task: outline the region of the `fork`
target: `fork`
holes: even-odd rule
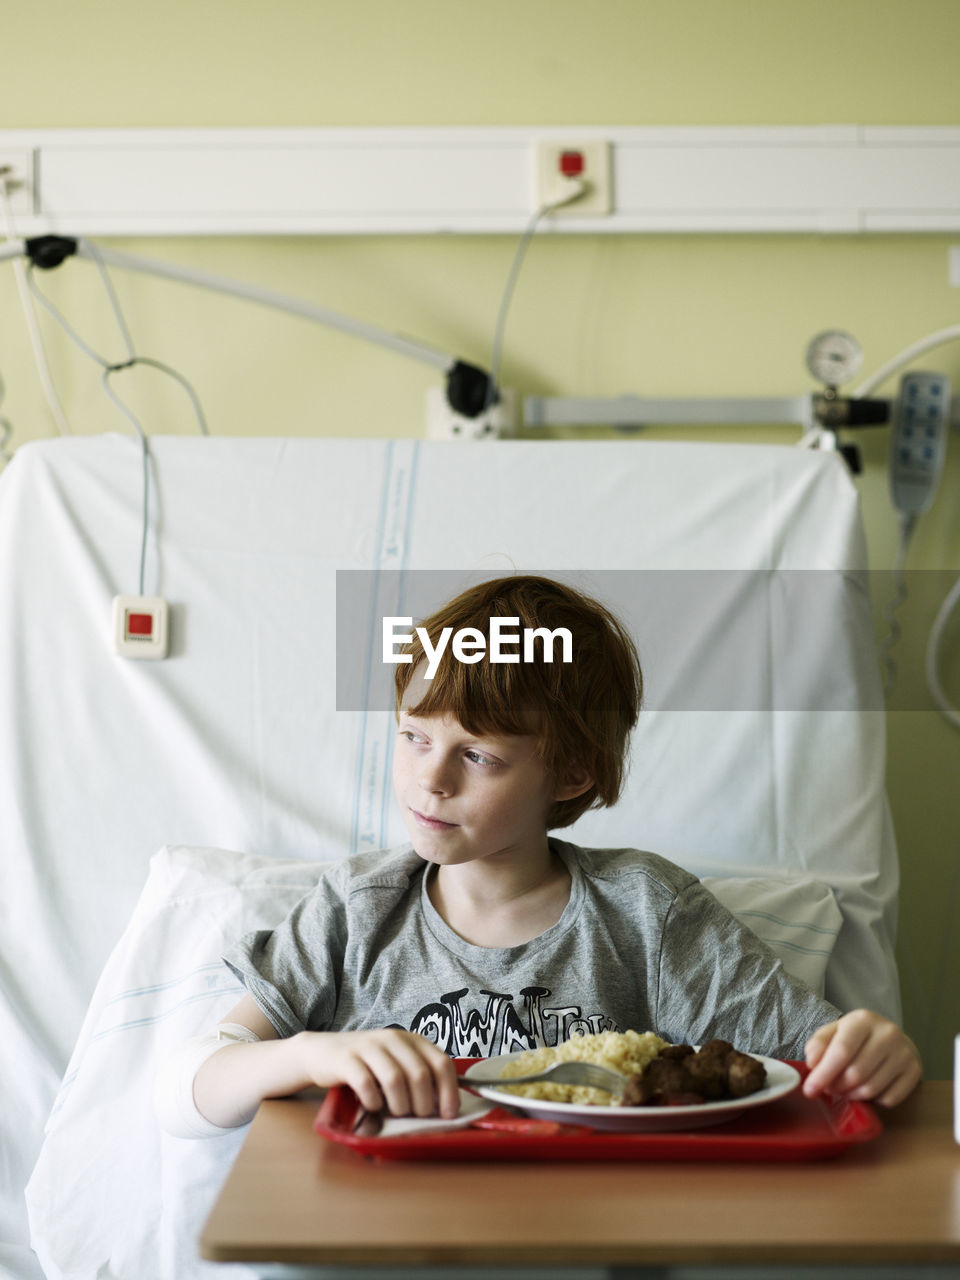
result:
[[[627,1078],[618,1072],[598,1065],[582,1062],[560,1062],[541,1072],[524,1076],[490,1078],[471,1072],[464,1077],[464,1084],[497,1088],[539,1082],[546,1082],[599,1089],[616,1094],[622,1092]]]
[[[464,1085],[500,1088],[536,1082],[547,1082],[599,1089],[614,1094],[621,1094],[627,1078],[615,1071],[593,1064],[581,1062],[563,1062],[556,1064],[537,1074],[515,1077],[486,1077],[474,1074],[472,1070],[461,1078]],[[371,1136],[379,1133],[383,1126],[384,1116],[382,1112],[371,1112],[361,1109],[357,1115],[353,1131],[362,1136]]]

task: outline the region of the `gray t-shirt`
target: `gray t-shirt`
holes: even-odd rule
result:
[[[815,1029],[839,1016],[838,1011],[785,972],[777,956],[712,896],[696,878],[663,858],[634,850],[585,849],[551,837],[550,844],[569,869],[572,881],[569,901],[559,921],[533,940],[507,949],[469,944],[448,926],[431,903],[425,884],[429,866],[410,847],[357,855],[331,867],[276,929],[248,934],[223,957],[282,1037],[304,1030],[347,1030],[398,1027],[421,1033],[452,1056],[483,1057],[534,1047],[552,1046],[574,1034],[614,1030],[655,1031],[670,1042],[702,1043],[719,1036],[743,1050],[780,1058],[801,1058],[804,1042]]]

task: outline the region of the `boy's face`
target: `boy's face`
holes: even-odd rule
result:
[[[536,737],[502,734],[472,736],[451,716],[412,717],[404,705],[399,717],[393,774],[395,791],[414,850],[425,860],[441,865],[460,865],[486,858],[515,858],[526,853],[542,853],[546,845],[546,816],[558,792],[535,752]],[[415,678],[408,691],[409,705],[416,706],[422,694],[422,684]]]

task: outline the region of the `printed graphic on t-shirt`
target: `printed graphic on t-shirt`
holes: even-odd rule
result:
[[[441,995],[438,1002],[424,1005],[412,1019],[408,1030],[424,1036],[452,1057],[487,1057],[523,1050],[554,1046],[575,1034],[596,1034],[605,1030],[620,1031],[619,1026],[603,1012],[586,1013],[580,1004],[564,1005],[546,1003],[552,994],[550,989],[540,986],[528,986],[519,990],[521,1008],[517,1007],[514,994],[481,989],[478,994],[486,999],[484,1007],[469,1002],[472,993],[466,988]]]

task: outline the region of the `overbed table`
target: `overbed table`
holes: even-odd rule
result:
[[[960,1263],[960,1148],[953,1141],[952,1082],[925,1082],[903,1106],[883,1116],[883,1135],[834,1159],[797,1163],[472,1163],[373,1161],[317,1136],[311,1129],[318,1102],[299,1098],[264,1103],[201,1236],[201,1255],[210,1260],[335,1265],[475,1266],[495,1264],[522,1266],[658,1267],[703,1264]]]

